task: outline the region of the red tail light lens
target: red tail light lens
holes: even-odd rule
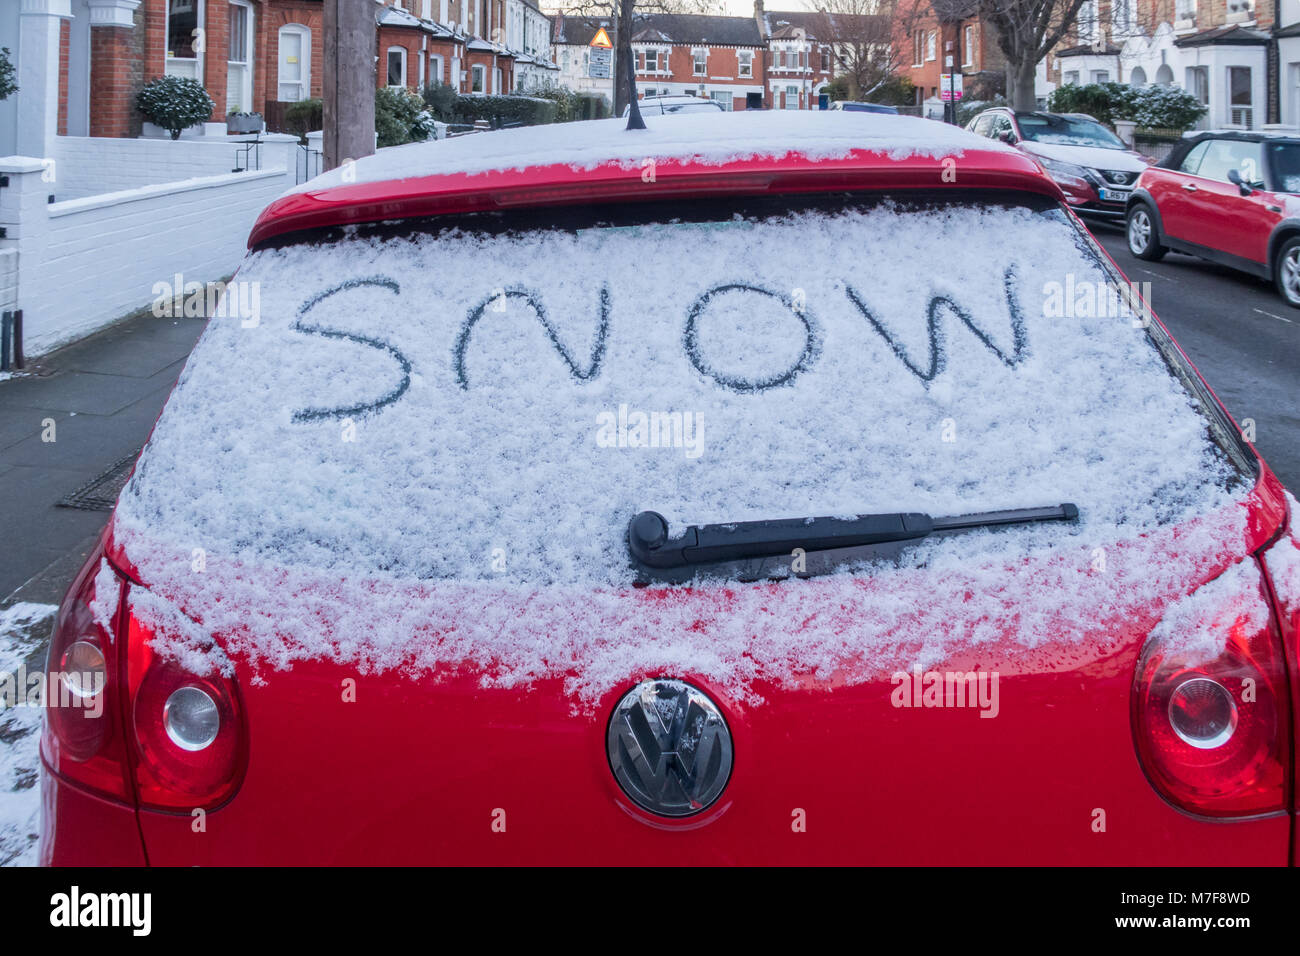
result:
[[[242,712],[234,682],[217,674],[199,676],[156,654],[149,643],[154,634],[133,614],[129,616],[127,649],[134,738],[137,757],[136,782],[141,806],[173,810],[212,809],[230,799],[241,781],[246,738]]]
[[[1238,575],[1241,584],[1226,588],[1213,581],[1203,589],[1211,599],[1198,600],[1197,621],[1222,636],[1222,650],[1215,656],[1183,646],[1177,633],[1153,634],[1144,649],[1137,671],[1134,698],[1135,734],[1139,758],[1151,782],[1164,798],[1187,812],[1214,817],[1253,816],[1287,809],[1289,696],[1281,645],[1271,614],[1260,612],[1269,605],[1256,576]]]
[[[126,768],[125,743],[121,728],[120,641],[117,634],[124,583],[102,560],[102,552],[96,550],[77,576],[58,613],[47,658],[45,725],[40,746],[45,762],[58,776],[98,793],[121,800],[129,798],[129,780]]]
[[[48,766],[64,780],[119,801],[164,810],[212,809],[228,800],[241,782],[246,752],[243,716],[234,682],[219,675],[197,676],[155,653],[149,643],[155,635],[131,612],[130,599],[135,587],[114,572],[97,551],[78,575],[58,614],[46,666],[46,719],[41,751]]]

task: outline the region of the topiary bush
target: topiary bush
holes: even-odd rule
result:
[[[1187,130],[1208,111],[1192,94],[1172,85],[1153,85],[1137,88],[1124,84],[1111,82],[1102,84],[1070,85],[1059,87],[1049,96],[1048,108],[1055,112],[1081,112],[1090,114],[1103,123],[1113,125],[1116,120],[1132,120],[1142,128]]]
[[[194,79],[172,76],[163,76],[150,81],[141,89],[136,98],[136,109],[149,121],[169,131],[173,140],[178,139],[182,131],[196,124],[210,119],[214,106],[214,102],[202,85]]]
[[[19,89],[16,83],[16,70],[10,59],[11,54],[9,48],[0,48],[0,100],[4,100]]]
[[[457,121],[456,106],[459,96],[458,92],[448,84],[438,83],[430,83],[425,86],[422,92],[422,97],[426,107],[431,115],[437,120],[446,123],[452,123]]]
[[[1134,120],[1140,128],[1188,130],[1207,113],[1208,107],[1200,103],[1191,93],[1172,85],[1152,85],[1136,91],[1131,104],[1131,112],[1122,118]]]
[[[404,88],[382,87],[377,90],[375,104],[375,128],[378,135],[377,144],[379,148],[426,140],[434,134],[433,118],[428,111],[421,96]]]
[[[305,136],[307,132],[323,129],[323,101],[319,98],[311,98],[294,102],[284,109],[284,131],[298,136],[301,142],[305,142]]]

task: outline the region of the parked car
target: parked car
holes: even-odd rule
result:
[[[1284,301],[1300,309],[1300,169],[1300,137],[1241,131],[1211,131],[1183,139],[1164,161],[1145,170],[1128,201],[1126,226],[1130,251],[1140,259],[1159,260],[1171,249],[1235,268],[1273,282]]]
[[[897,115],[899,111],[896,107],[879,104],[855,101],[834,101],[829,106],[829,110]]]
[[[1078,113],[1053,113],[1041,111],[1015,111],[1008,108],[993,108],[980,113],[966,125],[971,131],[1015,146],[1035,158],[1060,186],[1070,206],[1080,215],[1105,220],[1122,220],[1132,185],[1149,163],[1149,159],[1127,148],[1117,136],[1090,116]]]
[[[687,115],[695,113],[727,112],[724,107],[711,99],[681,94],[648,96],[639,99],[639,107],[642,115]],[[630,111],[630,105],[624,109],[623,117],[627,117]]]
[[[535,127],[389,150],[302,185],[263,211],[226,298],[189,359],[102,537],[60,608],[49,650],[40,857],[47,864],[774,862],[1288,864],[1294,818],[1294,702],[1300,551],[1284,489],[1157,318],[1140,323],[1100,302],[1123,278],[1029,156],[946,125],[913,119],[763,112],[731,125],[701,115],[630,133],[617,120]]]

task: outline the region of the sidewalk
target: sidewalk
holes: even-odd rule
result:
[[[109,516],[109,511],[61,507],[56,505],[140,450],[207,320],[158,318],[146,312],[32,362],[18,376],[0,381],[0,607],[15,602],[57,604]],[[47,441],[49,420],[54,421],[54,441]],[[116,486],[109,483],[104,492],[113,496]]]

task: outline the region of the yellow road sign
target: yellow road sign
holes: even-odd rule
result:
[[[590,42],[590,47],[612,48],[612,44],[608,35],[602,26],[597,32]]]

